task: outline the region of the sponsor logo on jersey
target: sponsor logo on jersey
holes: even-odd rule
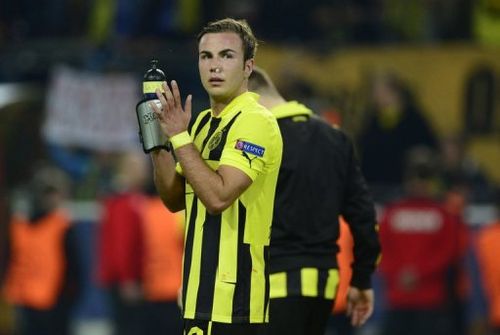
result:
[[[246,141],[238,140],[236,143],[235,148],[242,151],[259,157],[263,157],[265,150],[265,148]]]

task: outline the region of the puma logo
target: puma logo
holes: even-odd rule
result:
[[[242,155],[249,161],[250,169],[252,165],[252,161],[258,157],[256,155],[254,158],[250,158],[246,152],[244,151],[243,150]]]

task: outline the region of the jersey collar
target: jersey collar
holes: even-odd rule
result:
[[[245,104],[252,100],[255,102],[257,102],[259,98],[259,95],[253,92],[251,92],[247,91],[234,98],[220,113],[220,114],[216,116],[217,118],[221,118],[226,115]],[[216,117],[213,114],[212,112],[212,117]]]
[[[296,101],[289,101],[288,103],[282,104],[271,109],[272,112],[277,119],[295,116],[304,115],[310,116],[313,114],[311,110],[302,104],[301,104]]]

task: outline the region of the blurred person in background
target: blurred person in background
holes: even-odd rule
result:
[[[464,334],[469,329],[475,328],[479,329],[484,328],[485,321],[483,317],[484,311],[484,297],[480,294],[471,294],[475,292],[481,292],[477,258],[475,248],[473,247],[471,235],[475,233],[475,229],[466,224],[466,210],[468,206],[489,203],[494,199],[494,186],[477,164],[467,153],[467,137],[459,134],[454,134],[442,137],[440,143],[439,162],[441,166],[441,181],[444,193],[443,198],[444,208],[460,222],[462,234],[459,242],[461,246],[463,262],[459,262],[450,272],[448,289],[450,301],[449,306],[453,316],[454,334]],[[479,331],[470,330],[475,333]]]
[[[496,219],[479,230],[475,244],[475,250],[479,266],[479,270],[482,286],[487,303],[487,314],[490,331],[489,335],[500,335],[500,263],[498,259],[500,248],[500,191],[498,189],[496,199]]]
[[[144,251],[142,288],[144,296],[144,310],[143,329],[141,334],[146,335],[173,334],[181,334],[183,327],[180,309],[177,302],[179,291],[181,286],[182,268],[183,236],[182,218],[180,214],[170,212],[164,205],[160,198],[156,194],[148,196],[145,202],[143,221]]]
[[[476,265],[470,242],[471,231],[465,221],[465,214],[466,208],[470,203],[492,199],[492,188],[473,160],[466,156],[463,136],[446,136],[441,139],[439,157],[441,186],[443,193],[442,201],[444,208],[450,215],[454,216],[459,224],[460,231],[458,243],[461,254],[459,256],[462,261],[457,262],[450,270],[448,278],[449,282],[448,288],[449,304],[449,309],[452,314],[453,334],[466,334],[468,328],[475,327],[474,320],[470,321],[468,326],[466,315],[467,304],[471,302],[471,293],[473,289],[474,275],[470,273]]]
[[[284,147],[276,194],[270,250],[270,279],[271,285],[270,322],[265,334],[324,334],[328,317],[331,313],[339,282],[338,265],[335,258],[339,248],[336,242],[339,236],[339,215],[343,215],[352,232],[354,241],[354,260],[352,264],[352,276],[347,294],[347,310],[353,326],[362,326],[372,313],[374,300],[371,279],[380,250],[376,225],[374,205],[356,160],[353,145],[344,133],[328,124],[315,115],[305,106],[295,101],[286,101],[280,94],[267,74],[262,69],[254,68],[249,80],[249,89],[260,95],[259,102],[276,116],[283,138]]]
[[[479,165],[467,154],[466,139],[463,135],[453,135],[443,137],[440,142],[440,162],[442,166],[442,177],[445,188],[450,191],[456,196],[462,193],[463,203],[468,201],[473,202],[490,202],[494,197],[494,189],[493,184],[481,170]],[[451,210],[456,212],[460,207],[458,201],[458,197],[451,199],[455,208]]]
[[[145,189],[148,174],[147,163],[142,154],[135,152],[122,154],[118,159],[113,180],[114,192],[103,200],[102,207],[102,215],[98,228],[97,280],[100,285],[105,288],[109,295],[114,330],[114,334],[125,335],[133,335],[142,334],[142,307],[143,295],[141,286],[144,255],[143,220],[143,211],[146,199]]]
[[[423,145],[433,148],[437,148],[437,142],[434,132],[420,111],[412,94],[406,84],[394,75],[387,73],[382,73],[375,76],[371,88],[371,105],[368,110],[367,123],[360,136],[359,141],[361,152],[362,169],[368,183],[373,191],[377,201],[384,201],[386,197],[390,197],[392,193],[397,194],[403,180],[404,162],[407,151],[418,145]]]
[[[182,321],[177,299],[181,283],[182,255],[183,237],[182,222],[178,214],[171,213],[163,204],[160,198],[148,189],[151,183],[148,162],[143,153],[134,151],[121,154],[118,159],[113,182],[115,192],[104,200],[104,211],[100,227],[99,239],[100,247],[98,275],[101,285],[107,288],[111,298],[111,306],[116,334],[138,334],[145,335],[168,334],[180,334],[182,330]]]
[[[50,165],[43,164],[37,166],[24,199],[19,199],[20,203],[15,204],[10,223],[10,249],[8,266],[5,280],[3,284],[3,293],[6,300],[16,307],[15,320],[16,333],[24,335],[62,335],[69,334],[70,319],[73,306],[77,299],[79,290],[79,275],[78,256],[75,243],[76,239],[69,215],[62,207],[69,191],[69,178],[60,170]]]
[[[165,81],[162,86],[163,92],[157,89],[156,94],[162,105],[161,111],[156,104],[150,104],[157,115],[164,134],[169,138],[175,155],[164,150],[152,152],[155,185],[166,206],[173,211],[186,210],[186,236],[183,267],[182,302],[185,334],[256,334],[267,324],[269,299],[268,252],[276,185],[282,153],[282,139],[276,120],[270,112],[258,103],[256,94],[248,91],[248,78],[253,70],[257,41],[246,21],[228,18],[208,23],[198,35],[198,66],[201,82],[210,99],[210,108],[198,114],[191,128],[191,94],[183,104],[177,82],[171,81],[172,91]]]
[[[460,184],[454,184],[449,187],[444,189],[444,196],[442,200],[443,207],[456,221],[458,226],[457,241],[457,246],[458,250],[457,257],[457,261],[450,267],[447,278],[448,282],[447,289],[448,287],[448,308],[452,318],[452,333],[458,335],[463,334],[467,334],[467,330],[472,323],[467,321],[467,305],[470,301],[472,290],[471,273],[472,267],[471,263],[473,255],[470,245],[470,238],[471,232],[465,221],[465,210],[468,203],[466,188]]]
[[[439,174],[436,155],[431,149],[424,147],[417,147],[409,151],[405,171],[405,183],[406,195],[401,199],[387,205],[383,212],[380,227],[380,236],[384,251],[384,256],[380,265],[380,271],[384,286],[387,304],[382,335],[411,334],[419,335],[423,334],[436,335],[456,334],[453,330],[453,315],[449,308],[449,286],[455,287],[457,283],[450,283],[450,274],[457,266],[463,255],[463,225],[457,217],[449,212],[435,197]]]

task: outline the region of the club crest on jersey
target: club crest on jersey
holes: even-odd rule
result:
[[[265,148],[254,144],[252,143],[240,140],[237,140],[235,147],[237,149],[247,153],[252,154],[259,157],[263,157],[265,150]]]
[[[214,149],[220,144],[222,137],[222,131],[219,131],[213,135],[208,144],[208,148],[210,151]]]

